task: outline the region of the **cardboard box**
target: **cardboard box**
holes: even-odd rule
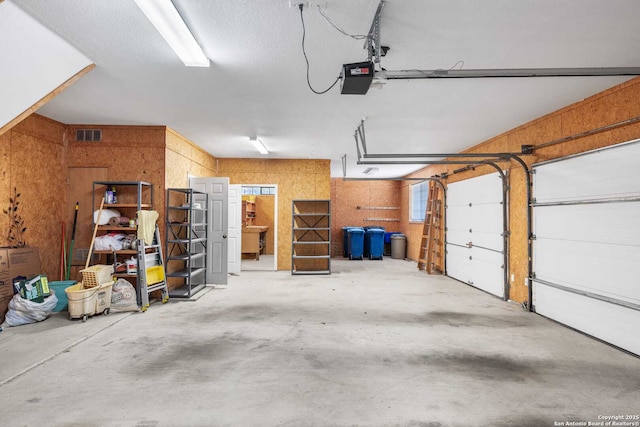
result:
[[[44,299],[50,295],[47,276],[43,275],[39,275],[27,280],[21,280],[19,283],[18,292],[21,296],[23,298],[39,303],[44,302]],[[14,289],[16,285],[14,281]]]
[[[23,248],[0,248],[0,324],[4,321],[5,314],[8,308],[8,304],[14,294],[13,287],[13,277],[22,276],[29,278],[42,274],[38,247],[25,247]]]

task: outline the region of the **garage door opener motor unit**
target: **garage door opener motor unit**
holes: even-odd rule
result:
[[[344,64],[342,68],[341,77],[341,94],[358,94],[362,95],[366,94],[373,80],[374,74],[374,66],[373,62],[362,62],[360,63]]]

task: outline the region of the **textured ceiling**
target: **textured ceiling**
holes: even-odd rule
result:
[[[299,11],[289,7],[289,0],[173,0],[212,63],[210,68],[185,68],[132,0],[13,0],[18,5],[96,62],[98,67],[41,109],[41,114],[66,123],[168,125],[217,157],[261,157],[248,142],[257,133],[271,152],[267,158],[331,158],[333,176],[342,176],[341,156],[348,154],[348,176],[358,177],[367,166],[357,166],[353,133],[364,117],[369,152],[458,152],[525,122],[599,92],[629,78],[608,77],[438,80],[393,80],[363,96],[340,95],[338,86],[322,96],[313,94],[307,87],[305,64],[301,48],[302,30]],[[392,48],[381,64],[387,70],[473,68],[640,66],[639,0],[447,0],[387,0],[381,19],[381,41]],[[311,83],[318,91],[327,88],[338,76],[342,64],[366,60],[363,41],[344,36],[329,25],[314,7],[304,11]],[[350,34],[367,34],[379,0],[331,0],[323,2],[325,13]],[[380,167],[379,177],[398,176],[419,167]]]

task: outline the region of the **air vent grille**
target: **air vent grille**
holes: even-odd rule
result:
[[[102,131],[99,129],[76,129],[76,141],[91,142],[102,142]]]

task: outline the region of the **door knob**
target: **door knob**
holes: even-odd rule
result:
[[[225,240],[227,237],[226,233],[225,235],[222,236]]]

